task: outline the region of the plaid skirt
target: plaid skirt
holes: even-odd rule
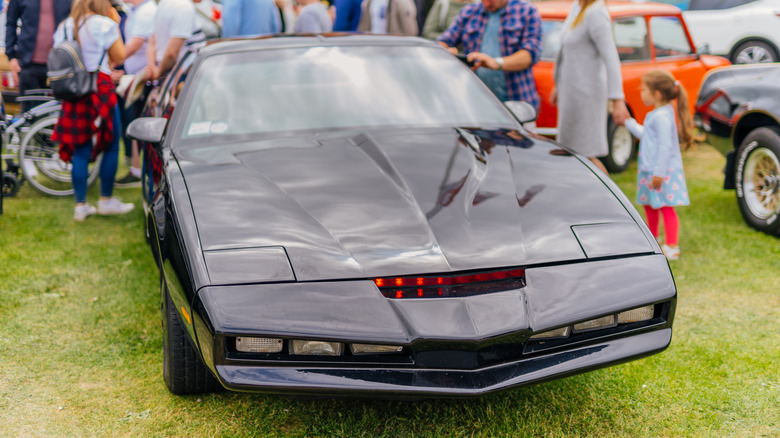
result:
[[[70,162],[75,148],[85,144],[94,138],[92,152],[92,160],[108,146],[113,139],[113,112],[117,102],[115,87],[109,75],[99,72],[97,79],[97,91],[81,99],[76,100],[62,101],[62,110],[54,129],[52,140],[60,142],[59,153],[61,159],[66,162]]]

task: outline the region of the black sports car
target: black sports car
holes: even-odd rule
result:
[[[172,393],[183,394],[226,388],[231,390],[378,397],[471,396],[548,380],[636,359],[664,350],[670,344],[677,292],[668,263],[632,205],[608,178],[564,148],[527,132],[520,123],[536,117],[526,104],[501,104],[465,65],[438,45],[416,38],[348,35],[219,41],[186,55],[147,101],[147,115],[130,125],[129,134],[146,143],[144,189],[147,232],[161,277],[165,380]]]
[[[771,235],[780,235],[780,124],[780,63],[726,67],[711,71],[703,81],[696,106],[695,124],[708,134],[708,141],[728,158],[725,172],[724,189],[736,189],[738,203],[744,219],[752,227]]]

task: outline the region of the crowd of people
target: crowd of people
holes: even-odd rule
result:
[[[531,67],[539,60],[542,43],[542,21],[537,9],[529,0],[222,0],[221,10],[208,0],[9,0],[6,19],[6,51],[21,91],[46,87],[46,58],[53,45],[72,37],[80,43],[87,68],[98,75],[97,91],[81,101],[65,102],[54,135],[62,144],[61,158],[71,162],[76,204],[73,218],[80,222],[93,213],[107,215],[128,213],[134,207],[112,196],[113,186],[138,184],[141,175],[137,144],[125,137],[124,142],[129,173],[115,182],[122,128],[140,115],[143,105],[134,90],[166,75],[188,46],[203,43],[215,31],[225,37],[245,37],[288,32],[316,34],[337,31],[416,36],[434,40],[455,55],[462,53],[477,75],[500,100],[522,100],[539,109],[540,101]],[[625,126],[640,140],[640,151],[637,204],[644,205],[649,226],[670,259],[678,257],[678,222],[674,207],[689,204],[677,137],[690,138],[686,91],[667,72],[653,71],[643,77],[641,94],[645,104],[655,107],[642,126],[631,118],[624,99],[620,65],[604,0],[577,0],[572,3],[561,39],[562,46],[555,63],[555,87],[550,100],[558,106],[558,141],[590,159],[592,163],[606,173],[598,157],[607,154],[605,102],[616,124]],[[97,208],[86,203],[87,162],[102,151],[100,197]],[[659,216],[663,216],[665,240],[659,238]],[[85,121],[101,120],[100,126]],[[671,107],[676,100],[678,112]]]

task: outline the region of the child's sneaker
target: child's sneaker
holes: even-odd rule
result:
[[[91,205],[87,204],[82,204],[84,205],[79,205],[75,207],[74,214],[74,220],[79,222],[84,221],[87,217],[96,213],[97,211],[95,207]]]
[[[123,203],[118,199],[115,196],[106,201],[101,200],[98,202],[97,213],[101,215],[115,215],[124,214],[129,212],[134,209],[134,204],[130,203]]]
[[[664,254],[668,260],[677,260],[679,259],[680,251],[679,246],[673,248],[665,244],[663,245],[662,246],[662,250]]]

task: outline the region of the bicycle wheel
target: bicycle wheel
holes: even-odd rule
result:
[[[45,194],[53,196],[66,196],[74,194],[71,178],[71,164],[61,160],[59,156],[59,143],[50,139],[58,116],[52,115],[36,121],[24,135],[19,152],[19,157],[23,174],[34,188]],[[101,155],[94,162],[89,164],[88,171],[88,186],[94,183],[98,175]]]

